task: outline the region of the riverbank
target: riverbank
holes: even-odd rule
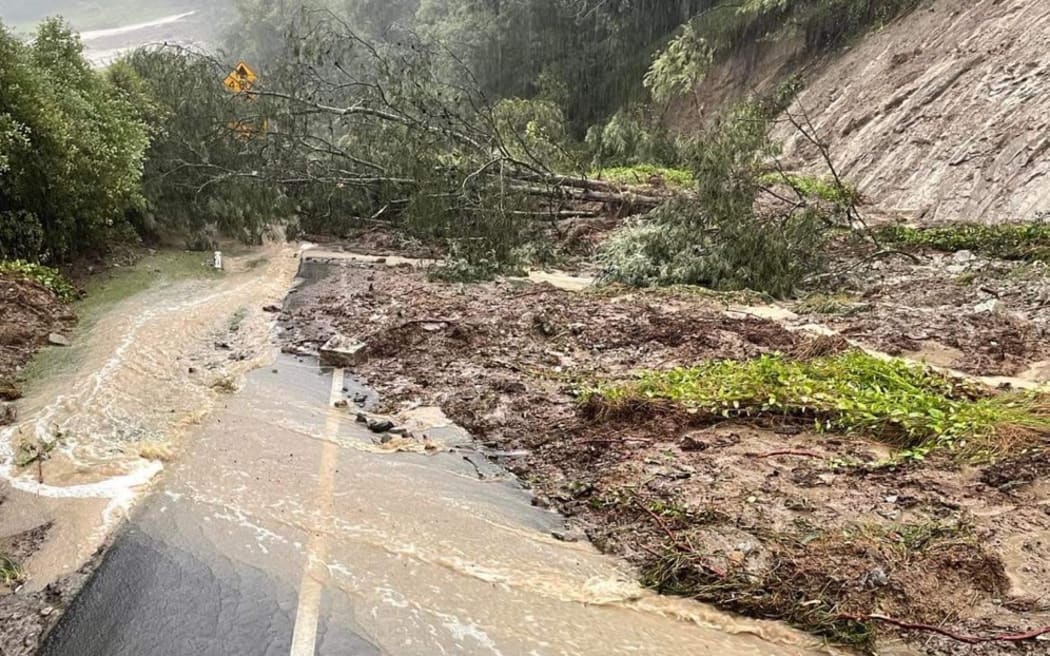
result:
[[[635,564],[643,581],[659,591],[685,595],[755,617],[784,619],[841,643],[902,653],[957,654],[1041,653],[1046,644],[1034,638],[960,643],[960,638],[1016,636],[1050,624],[1050,610],[1039,592],[1050,571],[1047,432],[1038,430],[983,461],[962,459],[944,449],[916,458],[897,458],[895,445],[869,436],[818,432],[798,421],[698,420],[670,411],[603,416],[583,411],[578,393],[597,382],[629,381],[640,370],[659,370],[722,359],[748,361],[774,352],[796,362],[848,352],[854,342],[895,329],[912,340],[897,350],[902,355],[934,350],[937,334],[917,332],[949,302],[945,282],[930,288],[938,270],[879,264],[882,274],[868,273],[862,290],[840,303],[870,306],[839,313],[813,303],[787,308],[757,304],[753,297],[686,289],[643,292],[618,289],[573,291],[515,281],[465,285],[437,284],[409,265],[333,258],[339,273],[297,295],[295,308],[283,315],[285,349],[314,352],[336,334],[353,349],[354,371],[383,396],[377,412],[394,415],[407,407],[437,405],[534,490],[537,504],[554,506],[572,518],[576,530],[556,537],[572,540],[584,537]],[[959,328],[948,333],[955,358],[938,364],[960,366],[975,375],[1026,374],[1015,383],[1041,383],[1040,317],[1028,295],[1000,292],[995,313],[977,307],[954,315]],[[1030,337],[990,351],[981,328],[1004,322]],[[979,271],[956,286],[977,305],[985,304]],[[909,307],[890,328],[874,331],[892,305]],[[854,321],[842,334],[813,323],[819,315],[826,323]],[[1030,308],[1035,317],[1009,311],[1010,303]],[[916,300],[924,283],[929,304]]]

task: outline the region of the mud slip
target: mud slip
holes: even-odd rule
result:
[[[15,617],[26,612],[17,602],[42,594],[45,614],[53,618],[67,599],[69,583],[64,579],[78,570],[101,547],[135,502],[180,449],[182,438],[238,385],[249,370],[274,358],[269,345],[273,317],[261,308],[283,297],[298,267],[298,253],[295,247],[274,245],[232,258],[224,274],[171,277],[150,272],[155,280],[147,289],[115,303],[98,320],[90,321],[74,335],[73,345],[59,354],[52,365],[31,388],[21,407],[22,423],[0,430],[0,456],[4,501],[0,506],[0,523],[6,536],[34,535],[33,545],[21,563],[27,578],[18,594],[2,596],[4,614]],[[50,453],[46,460],[23,467],[26,448],[42,448]],[[31,644],[25,650],[5,653],[31,653]]]
[[[196,430],[156,491],[141,507],[40,653],[50,656],[127,656],[420,654],[593,655],[630,654],[792,655],[822,653],[812,639],[778,624],[742,620],[700,604],[652,595],[634,583],[634,574],[584,542],[562,542],[551,535],[564,527],[559,515],[531,506],[531,497],[511,477],[494,468],[481,480],[462,433],[447,425],[426,430],[434,448],[426,452],[387,450],[343,405],[366,391],[341,370],[321,371],[313,360],[286,355],[249,375],[243,388]]]

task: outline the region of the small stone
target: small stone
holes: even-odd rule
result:
[[[49,344],[56,346],[67,347],[71,344],[70,340],[65,336],[58,333],[51,333],[48,338]]]
[[[363,405],[367,402],[368,398],[367,394],[361,392],[354,394],[353,398],[353,402],[358,405]]]
[[[894,504],[898,502],[899,497],[896,495],[890,495],[884,498],[886,503]]]
[[[980,303],[974,307],[974,312],[979,314],[986,313],[998,313],[1002,308],[1002,302],[997,299],[990,299],[981,303]]]
[[[333,405],[337,408],[344,408],[348,407],[348,402],[345,400],[337,400]]]
[[[50,615],[54,612],[54,608],[51,606],[45,606],[45,607],[41,609],[40,614],[45,617],[49,616]]]
[[[388,432],[394,428],[393,422],[386,420],[367,420],[367,426],[369,430],[375,433],[384,433]]]
[[[753,496],[749,496],[746,500],[748,504],[754,504],[758,501],[757,497]]]
[[[961,250],[954,253],[952,257],[952,261],[957,264],[966,264],[971,262],[977,258],[971,250]]]
[[[277,313],[281,312],[281,308],[276,305],[271,304],[263,307],[263,311],[269,313]]]
[[[562,542],[572,543],[579,542],[583,536],[581,536],[579,532],[571,529],[565,528],[567,529],[556,529],[551,531],[551,536]]]
[[[197,369],[194,367],[188,367],[188,372],[189,374],[193,374],[197,372]]]

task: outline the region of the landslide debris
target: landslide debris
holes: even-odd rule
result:
[[[1036,430],[1015,443],[1005,439],[1006,458],[975,464],[946,446],[901,459],[877,433],[844,433],[835,425],[819,431],[797,417],[704,416],[700,413],[652,411],[593,413],[580,404],[580,392],[600,381],[630,383],[641,370],[662,370],[714,361],[752,363],[764,357],[794,362],[847,356],[852,346],[842,337],[817,337],[745,311],[725,312],[754,299],[686,289],[635,291],[617,288],[569,292],[551,286],[504,281],[473,285],[430,282],[419,269],[343,261],[331,264],[332,275],[299,288],[282,317],[286,350],[313,353],[334,336],[364,345],[352,372],[380,392],[382,413],[419,405],[436,406],[474,435],[493,456],[535,489],[537,504],[557,506],[599,547],[635,562],[645,583],[659,591],[689,596],[753,616],[784,619],[841,643],[868,649],[898,635],[925,654],[1038,654],[1045,643],[1033,640],[963,644],[948,637],[863,618],[876,613],[913,623],[946,627],[961,634],[989,635],[1019,633],[1050,624],[1050,608],[1041,597],[1050,568],[1050,515],[1045,511],[1047,435]],[[1011,393],[964,385],[951,395],[962,402]],[[892,285],[863,299],[875,306],[901,292]],[[1017,366],[1026,365],[1039,350],[1017,352]]]

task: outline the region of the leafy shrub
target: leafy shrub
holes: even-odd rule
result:
[[[990,443],[1000,433],[1028,430],[1044,435],[1050,434],[1050,414],[1045,399],[1029,393],[983,395],[968,382],[941,374],[928,367],[899,360],[887,360],[856,350],[808,361],[791,360],[779,355],[768,355],[746,361],[715,360],[694,367],[642,373],[637,380],[625,384],[599,386],[584,393],[584,402],[596,404],[605,412],[625,411],[650,404],[670,404],[700,419],[782,419],[812,421],[817,430],[865,434],[908,449],[917,456],[936,446],[972,447]]]
[[[679,145],[661,125],[659,121],[640,108],[635,107],[620,110],[612,116],[605,125],[591,127],[586,134],[585,143],[592,160],[592,167],[599,169],[610,166],[630,166],[653,163],[675,165],[681,160]]]
[[[104,76],[94,71],[83,58],[80,40],[59,19],[42,22],[32,42],[24,42],[0,27],[0,155],[0,256],[55,262],[92,250],[104,250],[112,239],[125,235],[127,215],[143,205],[140,190],[143,156],[148,140],[146,128],[137,118],[133,107]]]
[[[0,261],[0,274],[16,275],[30,279],[42,285],[63,301],[68,302],[76,299],[78,295],[77,290],[68,279],[57,270],[53,268],[20,260]]]

